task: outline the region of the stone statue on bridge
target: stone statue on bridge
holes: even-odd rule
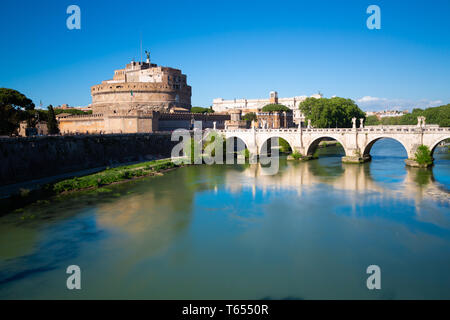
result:
[[[418,122],[417,127],[423,127],[421,128],[425,127],[426,123],[425,124],[426,117],[422,116],[418,116],[420,117],[417,117]]]

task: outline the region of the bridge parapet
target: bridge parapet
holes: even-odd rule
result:
[[[258,128],[254,129],[238,129],[216,130],[217,132],[224,133],[236,133],[240,132],[245,133],[251,132],[262,133],[281,133],[285,132],[292,133],[300,133],[298,132],[307,133],[360,133],[387,132],[397,133],[395,132],[421,133],[450,132],[450,128],[440,127],[431,127],[419,128],[415,126],[388,126],[376,128],[374,127],[357,128],[356,130],[352,128],[304,128],[300,129],[296,128],[268,129],[262,129]]]

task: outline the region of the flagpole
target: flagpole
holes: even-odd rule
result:
[[[141,30],[140,37],[140,49],[141,61],[140,59],[142,65],[142,58],[143,60],[142,53],[142,32]]]

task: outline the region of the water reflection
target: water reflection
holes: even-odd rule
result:
[[[435,154],[436,166],[431,170],[405,168],[401,153],[390,157],[377,153],[377,143],[373,146],[372,162],[362,165],[344,165],[330,148],[317,160],[306,162],[281,160],[280,171],[277,175],[263,175],[265,168],[259,165],[192,166],[175,170],[164,175],[83,193],[60,197],[25,208],[23,212],[0,217],[0,298],[79,298],[220,299],[405,298],[449,298],[450,230],[448,179],[450,172],[445,154]],[[365,267],[375,263],[382,267],[384,289],[380,292],[369,292],[365,287]],[[71,264],[80,265],[83,271],[83,290],[75,294],[65,289],[65,268]]]
[[[449,195],[444,185],[437,183],[434,177],[433,170],[406,167],[401,169],[401,174],[395,176],[396,180],[386,175],[373,177],[371,164],[358,165],[346,164],[341,164],[339,156],[323,161],[317,160],[305,162],[289,162],[284,159],[280,159],[283,164],[280,171],[277,175],[270,175],[264,174],[265,168],[259,164],[247,165],[244,171],[238,170],[231,170],[226,172],[227,189],[232,192],[241,192],[243,188],[261,189],[263,191],[289,189],[297,191],[299,195],[306,189],[319,184],[327,184],[338,190],[344,190],[356,193],[374,192],[404,199],[411,198],[419,202],[427,198],[448,203]],[[240,179],[242,174],[251,179]],[[235,184],[235,180],[242,180],[242,183]],[[391,184],[391,188],[386,188],[387,184]]]

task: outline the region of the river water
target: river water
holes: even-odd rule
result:
[[[157,177],[152,177],[91,191],[53,198],[0,217],[0,299],[77,299],[81,298],[120,299],[442,299],[450,299],[450,158],[448,153],[435,152],[435,165],[432,170],[405,168],[406,153],[399,143],[386,139],[376,143],[372,149],[372,161],[363,165],[342,165],[336,147],[323,149],[319,159],[307,162],[281,161],[279,174],[266,176],[260,165],[235,165],[195,166],[180,168]],[[66,286],[66,267],[77,264],[81,269],[81,290],[68,290]],[[368,290],[366,269],[369,265],[378,265],[381,270],[381,290]]]

